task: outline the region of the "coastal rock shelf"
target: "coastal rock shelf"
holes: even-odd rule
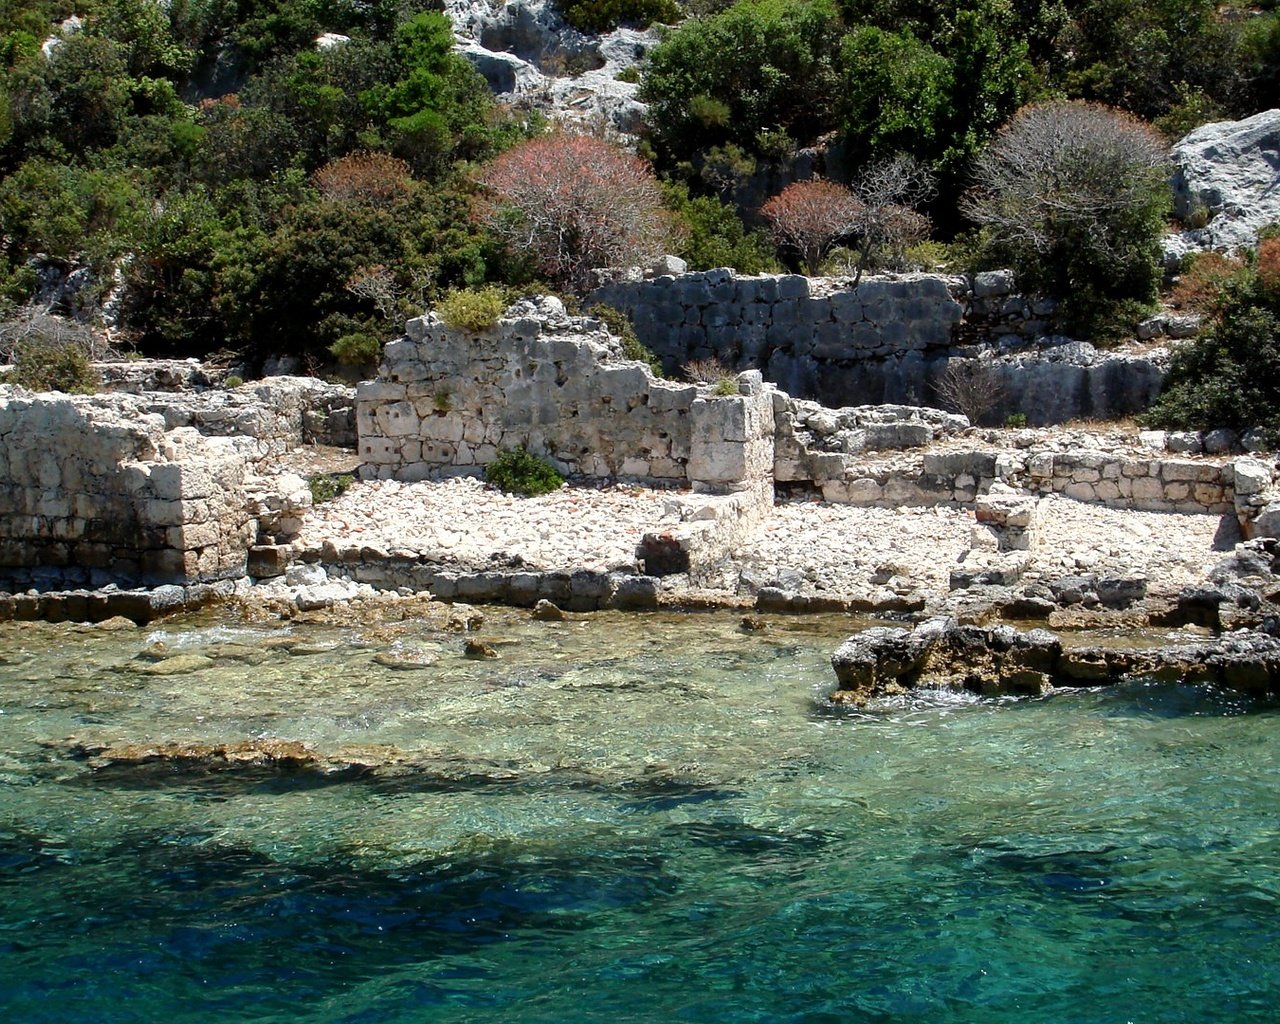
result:
[[[913,689],[965,689],[989,696],[1006,694],[1041,695],[1056,687],[1089,687],[1111,684],[1138,676],[1158,681],[1220,685],[1258,698],[1280,694],[1280,640],[1265,632],[1241,630],[1210,639],[1177,639],[1163,646],[1075,645],[1047,629],[1021,631],[1006,625],[987,627],[960,624],[949,618],[933,618],[911,628],[873,627],[847,639],[830,659],[840,686],[830,697],[835,702],[862,705],[873,698],[898,695]]]

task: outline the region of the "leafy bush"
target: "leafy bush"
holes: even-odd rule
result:
[[[88,351],[81,345],[72,340],[57,340],[35,337],[21,339],[13,351],[13,369],[10,375],[10,382],[33,391],[56,391],[72,394],[92,394],[101,387],[101,379],[91,363]]]
[[[650,104],[648,119],[659,153],[671,163],[689,159],[713,146],[731,142],[755,153],[764,132],[783,132],[792,139],[808,142],[834,125],[833,98],[837,95],[835,63],[839,37],[839,17],[829,0],[741,0],[727,10],[702,20],[687,21],[671,32],[650,54],[640,97]]]
[[[664,202],[676,217],[675,254],[686,260],[691,271],[729,267],[746,276],[779,270],[770,239],[762,229],[746,229],[742,219],[734,209],[713,196],[691,197],[687,186],[681,183],[662,183]]]
[[[521,447],[500,453],[495,460],[485,467],[484,475],[487,482],[500,490],[529,497],[539,496],[557,490],[563,485],[565,478],[555,467]]]
[[[435,311],[450,328],[457,330],[482,331],[495,325],[505,310],[507,304],[502,289],[495,287],[486,287],[478,289],[463,289],[448,293],[436,304]]]
[[[637,28],[645,28],[655,22],[672,23],[680,19],[680,7],[672,0],[559,0],[558,6],[562,15],[568,23],[582,31],[597,34],[609,32],[623,24]]]
[[[329,351],[342,364],[355,367],[363,367],[376,364],[381,354],[382,348],[381,340],[370,334],[357,332],[344,335],[337,339],[330,347]]]
[[[1127,114],[1094,104],[1057,101],[1025,106],[975,162],[976,187],[964,198],[962,209],[989,232],[994,258],[1013,266],[1023,287],[1049,294],[1060,300],[1059,314],[1068,329],[1087,333],[1108,329],[1119,318],[1129,318],[1154,299],[1161,274],[1161,241],[1170,200],[1166,143],[1151,129]]]
[[[355,478],[349,474],[325,474],[311,477],[308,481],[313,503],[319,504],[332,500],[345,492],[355,482]]]
[[[1175,350],[1160,396],[1144,418],[1153,426],[1192,429],[1264,427],[1273,443],[1280,440],[1280,272],[1280,238],[1262,242],[1252,265],[1226,285],[1216,305],[1220,312],[1219,322],[1192,341]]]
[[[243,378],[238,375],[230,375],[223,380],[223,387],[228,390],[238,388],[244,384]]]
[[[1247,277],[1248,269],[1244,262],[1239,259],[1211,251],[1189,255],[1178,275],[1170,296],[1170,303],[1177,308],[1213,315],[1218,313],[1229,286],[1234,282],[1241,282]]]
[[[670,235],[670,219],[663,208],[657,184],[647,164],[614,144],[589,136],[556,132],[524,142],[501,154],[481,172],[479,181],[492,195],[478,206],[482,221],[514,251],[533,254],[543,272],[557,284],[585,293],[591,283],[590,270],[603,267],[634,265],[662,253]]]

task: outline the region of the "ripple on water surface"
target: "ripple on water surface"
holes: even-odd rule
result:
[[[1004,702],[922,692],[860,714],[830,710],[821,699],[833,683],[827,656],[852,625],[847,619],[776,619],[765,633],[742,634],[726,615],[597,616],[552,625],[494,612],[480,633],[501,657],[468,661],[460,637],[413,623],[359,629],[254,627],[207,619],[119,636],[59,627],[5,627],[0,662],[0,1019],[37,1022],[711,1021],[1148,1022],[1271,1021],[1280,987],[1280,837],[1274,799],[1280,768],[1275,709],[1207,689],[1142,684]],[[143,754],[168,742],[223,752],[186,761]],[[264,757],[277,741],[305,741],[318,756],[311,761]],[[123,743],[135,745],[129,764],[106,764]],[[186,655],[173,675],[147,668]]]

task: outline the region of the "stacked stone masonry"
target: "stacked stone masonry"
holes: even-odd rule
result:
[[[1004,394],[1003,408],[1026,415],[1032,424],[1048,424],[1081,417],[1112,418],[1144,410],[1159,389],[1165,352],[1103,355],[1088,343],[1046,335],[1053,303],[1016,294],[1012,274],[1002,270],[968,277],[921,274],[864,278],[856,289],[843,279],[812,279],[797,275],[742,277],[726,269],[644,278],[637,272],[619,273],[601,285],[590,298],[628,314],[641,341],[660,358],[668,374],[692,361],[715,357],[732,369],[761,369],[765,378],[791,394],[833,405],[936,403],[937,388],[951,360],[983,357],[984,368]]]
[[[144,403],[128,396],[75,397],[13,394],[0,398],[0,544],[0,572],[15,577],[32,570],[93,585],[124,580],[157,583],[193,582],[243,575],[246,550],[257,532],[246,511],[244,495],[248,464],[242,449],[231,439],[206,439],[193,430],[166,431],[163,416],[146,411]]]
[[[649,558],[682,565],[691,546],[703,550],[702,563],[714,563],[719,549],[756,520],[741,510],[768,501],[774,481],[811,488],[831,502],[879,506],[946,504],[971,506],[997,484],[1035,495],[1060,494],[1076,500],[1138,510],[1239,515],[1250,523],[1270,506],[1272,472],[1256,460],[1125,453],[1058,444],[1031,431],[1004,434],[1008,447],[966,443],[967,419],[919,406],[861,406],[830,409],[763,384],[758,370],[739,374],[736,395],[718,398],[707,388],[655,379],[645,365],[621,359],[620,344],[593,318],[568,318],[555,300],[542,299],[516,306],[493,328],[480,332],[452,330],[431,314],[409,324],[409,336],[388,346],[380,380],[358,388],[357,415],[364,476],[411,480],[458,472],[475,473],[504,449],[523,446],[556,462],[563,471],[587,478],[630,479],[689,486],[696,491],[740,495],[736,502],[704,502],[681,516],[690,527],[654,539]],[[1251,481],[1248,501],[1237,498],[1237,462],[1265,469],[1266,484]],[[697,539],[703,521],[718,523],[715,542]]]
[[[357,388],[357,423],[364,478],[415,480],[450,471],[476,472],[506,450],[525,448],[554,462],[563,472],[582,477],[693,485],[710,492],[731,490],[773,478],[773,403],[756,373],[737,385],[740,394],[712,398],[705,388],[655,378],[645,364],[623,359],[619,343],[596,319],[567,317],[556,299],[544,299],[513,308],[496,326],[482,331],[452,330],[432,313],[409,323],[406,337],[386,345],[380,379]]]

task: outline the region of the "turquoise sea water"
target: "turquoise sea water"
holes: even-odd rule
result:
[[[834,683],[827,656],[851,627],[847,619],[775,620],[766,634],[740,634],[730,615],[601,616],[557,625],[494,612],[479,633],[502,652],[498,661],[464,661],[460,637],[415,625],[365,629],[253,627],[207,619],[120,635],[42,626],[0,632],[0,1020],[19,1022],[578,1022],[1106,1022],[1270,1022],[1280,1018],[1280,724],[1276,708],[1205,689],[1142,684],[1004,702],[928,693],[863,714],[832,712],[821,699]],[[69,755],[69,737],[88,743],[292,739],[329,751],[393,746],[414,764],[393,777],[91,766]],[[207,653],[213,665],[176,676],[145,676],[144,648],[159,641],[173,653]],[[435,663],[398,672],[374,660],[388,652]]]

